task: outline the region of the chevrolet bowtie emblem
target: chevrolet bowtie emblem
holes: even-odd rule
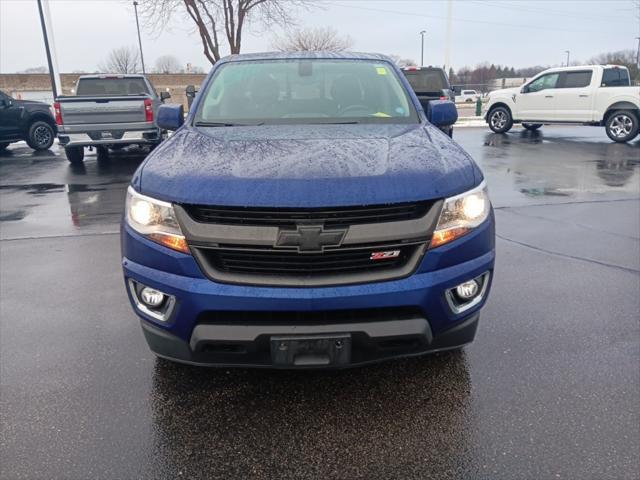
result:
[[[325,247],[335,247],[340,246],[348,229],[338,229],[326,230],[321,226],[297,226],[297,230],[280,230],[275,247],[286,248],[296,247],[299,252],[322,252]]]

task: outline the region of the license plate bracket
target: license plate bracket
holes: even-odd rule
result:
[[[348,365],[351,361],[351,355],[352,343],[351,334],[312,335],[278,336],[270,337],[271,356],[273,364],[277,366],[292,366],[303,367]]]

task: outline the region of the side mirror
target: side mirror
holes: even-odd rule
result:
[[[182,105],[176,104],[169,104],[167,105],[162,105],[158,108],[157,121],[157,125],[162,129],[173,131],[176,130],[182,126],[184,122],[184,109]]]
[[[453,92],[455,95],[459,95],[461,91],[462,86],[451,86],[451,88]]]
[[[524,94],[529,92],[529,89],[527,85],[526,85],[521,88],[520,93]]]
[[[167,99],[171,98],[171,94],[169,92],[165,91],[161,91],[160,94],[160,98],[163,102]]]
[[[458,120],[458,113],[454,103],[449,100],[433,100],[429,101],[426,114],[429,121],[434,125],[440,127],[453,125]]]
[[[7,108],[11,106],[12,104],[11,100],[5,99],[0,99],[0,107]]]
[[[188,85],[185,90],[189,111],[195,98],[197,91],[194,85]]]

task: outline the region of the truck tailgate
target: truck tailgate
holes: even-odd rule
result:
[[[60,105],[62,116],[63,125],[87,125],[129,123],[144,123],[146,119],[144,100],[149,97],[144,96],[137,96],[133,97],[60,97],[58,101]]]

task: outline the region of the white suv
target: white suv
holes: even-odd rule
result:
[[[497,133],[504,133],[510,130],[514,123],[521,123],[526,129],[535,130],[546,124],[577,124],[599,126],[604,126],[607,134],[614,142],[625,142],[631,140],[637,136],[640,129],[640,86],[630,86],[629,72],[625,67],[610,65],[596,65],[592,66],[577,66],[549,69],[539,74],[521,87],[494,91],[489,94],[486,110],[485,118],[491,130]]]

